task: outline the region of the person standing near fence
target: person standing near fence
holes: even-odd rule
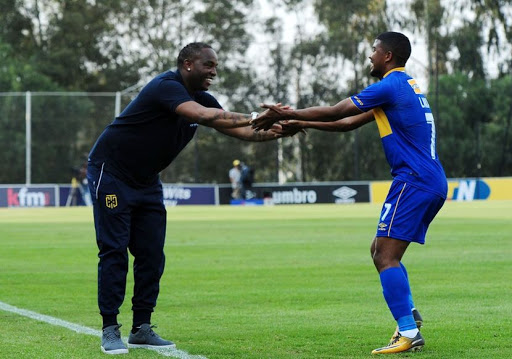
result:
[[[151,317],[156,304],[165,263],[164,246],[166,227],[166,213],[159,173],[170,164],[193,137],[199,124],[211,127],[226,135],[249,141],[265,141],[283,137],[272,129],[267,132],[257,132],[248,127],[250,120],[256,117],[259,113],[245,114],[224,111],[215,98],[206,92],[216,76],[218,62],[216,53],[209,45],[202,43],[191,43],[184,47],[177,56],[177,71],[168,71],[157,76],[146,85],[138,95],[104,131],[98,138],[89,155],[87,178],[92,196],[97,245],[99,249],[98,280],[98,303],[103,322],[102,351],[109,354],[122,354],[129,352],[121,337],[117,317],[125,296],[126,280],[128,269],[128,249],[134,257],[134,291],[132,299],[133,323],[128,340],[128,347],[174,347],[174,343],[159,336],[152,330]],[[265,117],[269,110],[258,115]]]
[[[240,180],[241,184],[241,197],[246,200],[250,200],[254,197],[254,193],[252,191],[252,186],[254,179],[254,169],[249,166],[245,163],[241,163],[241,176]]]
[[[232,191],[231,195],[232,199],[240,199],[241,197],[241,162],[237,159],[236,158],[233,162],[233,167],[229,170],[228,174],[231,184]]]

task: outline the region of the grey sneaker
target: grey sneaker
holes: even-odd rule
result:
[[[133,348],[173,348],[177,346],[174,343],[170,341],[162,339],[159,335],[154,332],[152,328],[156,327],[149,324],[142,324],[136,334],[130,332],[128,343],[128,347]]]
[[[128,350],[121,338],[120,329],[121,325],[113,325],[105,328],[102,332],[102,336],[101,349],[103,353],[110,354],[127,354]]]

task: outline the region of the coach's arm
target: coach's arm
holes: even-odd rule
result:
[[[177,106],[176,113],[180,116],[186,119],[192,123],[197,123],[201,125],[218,129],[228,129],[249,126],[252,118],[252,114],[247,114],[225,111],[221,109],[205,107],[194,101],[187,101]],[[270,110],[268,109],[257,115],[259,117],[264,118],[269,115]],[[275,107],[279,108],[279,104],[274,106],[277,106]]]
[[[298,128],[289,128],[285,132],[280,124],[274,124],[269,130],[265,131],[259,131],[255,130],[250,127],[234,128],[233,129],[217,128],[218,131],[226,135],[247,141],[259,142],[272,140],[284,137],[292,136],[299,132],[305,133],[305,130]]]

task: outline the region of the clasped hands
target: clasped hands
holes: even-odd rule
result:
[[[300,125],[300,121],[296,121],[291,117],[292,111],[291,107],[287,105],[282,105],[280,102],[275,104],[261,104],[260,107],[267,109],[259,114],[258,117],[250,121],[252,128],[257,131],[262,130],[266,131],[272,128],[273,131],[279,133],[284,136],[292,136],[298,132],[307,133]]]

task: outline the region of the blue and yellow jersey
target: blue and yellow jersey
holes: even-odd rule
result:
[[[405,68],[401,67],[392,70],[385,74],[382,80],[369,86],[357,95],[350,97],[354,104],[363,111],[373,110],[387,160],[391,167],[393,178],[407,182],[416,187],[433,192],[445,198],[447,193],[447,183],[445,174],[436,151],[436,133],[434,119],[431,109],[427,100],[420,90],[415,80],[405,73]]]

